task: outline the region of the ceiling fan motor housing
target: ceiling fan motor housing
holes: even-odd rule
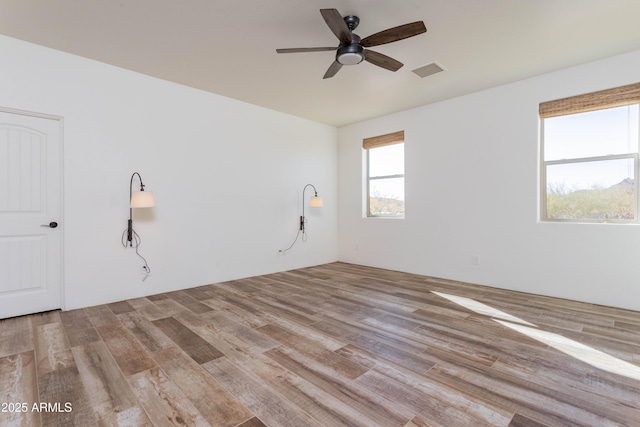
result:
[[[361,38],[357,35],[352,33],[352,42],[350,43],[342,44],[337,50],[336,59],[340,64],[345,65],[355,65],[363,61],[365,56],[363,47],[360,43]]]

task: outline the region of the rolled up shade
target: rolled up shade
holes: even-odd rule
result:
[[[640,103],[640,83],[637,83],[610,89],[575,96],[546,102],[539,104],[539,114],[541,119],[559,116],[579,113]]]
[[[363,139],[363,148],[368,149],[380,147],[402,143],[404,142],[404,131],[400,131],[392,133],[378,136]]]

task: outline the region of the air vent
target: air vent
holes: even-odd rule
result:
[[[413,70],[411,71],[419,77],[422,78],[441,72],[446,70],[442,65],[437,62],[433,62]]]

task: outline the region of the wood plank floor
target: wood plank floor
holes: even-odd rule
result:
[[[398,272],[339,263],[221,283],[66,312],[57,311],[0,320],[0,426],[240,426],[244,427],[381,426],[520,426],[640,426],[640,313],[631,311],[495,289]]]

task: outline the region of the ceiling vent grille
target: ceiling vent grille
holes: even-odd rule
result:
[[[433,62],[426,65],[417,68],[411,71],[419,77],[422,78],[441,72],[447,70],[442,65],[437,62]]]

